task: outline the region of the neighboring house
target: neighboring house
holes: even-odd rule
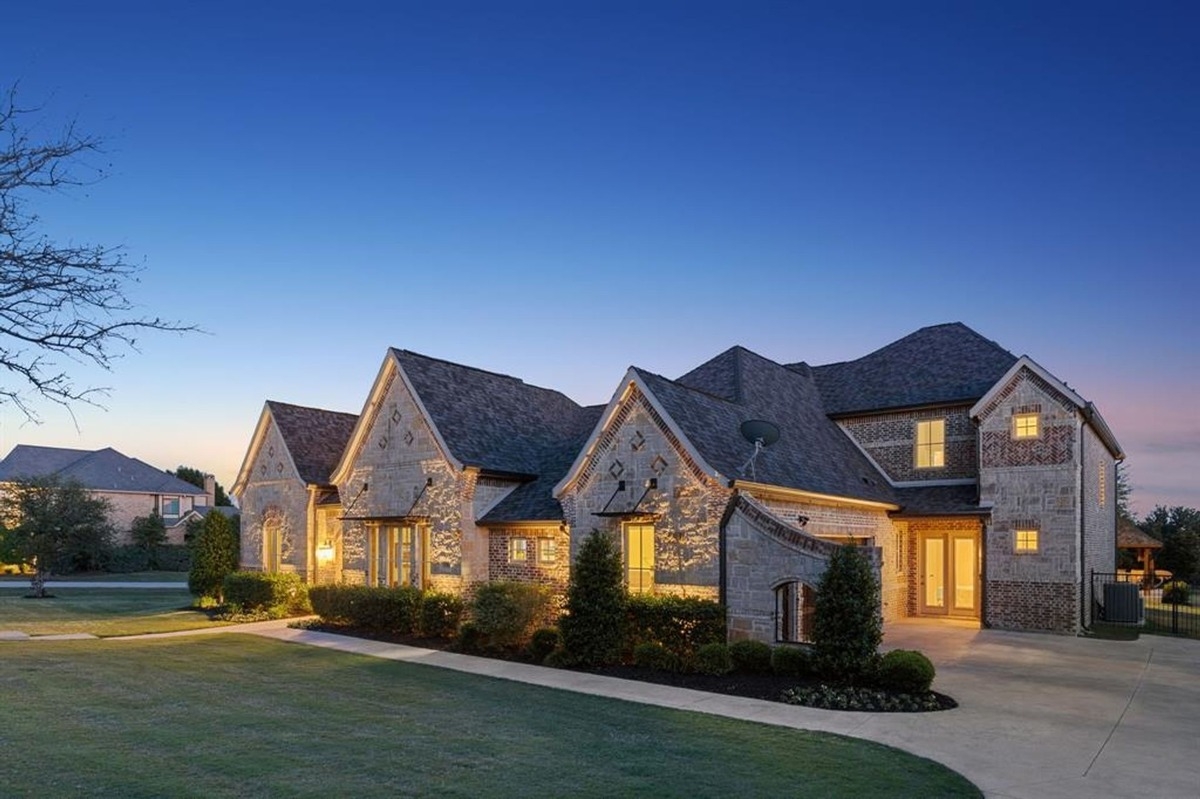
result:
[[[211,477],[206,478],[206,488],[201,489],[164,471],[110,448],[92,451],[18,444],[0,463],[0,484],[25,479],[54,476],[64,482],[76,481],[95,496],[107,500],[110,506],[110,521],[117,533],[117,543],[129,543],[133,519],[157,512],[163,517],[169,543],[182,544],[186,519],[195,512],[202,514],[214,505],[215,480]]]
[[[807,640],[816,585],[835,546],[848,543],[863,547],[880,574],[884,618],[959,618],[1001,628],[1073,632],[1092,620],[1089,572],[1115,569],[1115,463],[1124,455],[1096,408],[1028,357],[1018,358],[960,323],[922,329],[858,360],[822,366],[777,363],[737,346],[675,380],[631,367],[605,407],[582,408],[558,392],[529,386],[518,379],[391,349],[337,464],[308,483],[339,498],[329,515],[329,580],[414,585],[464,592],[485,579],[523,579],[563,587],[577,546],[594,529],[619,539],[630,591],[712,597],[726,604],[731,638]],[[255,483],[241,478],[235,487],[244,507],[260,503]],[[263,437],[257,431],[242,473],[255,468]],[[250,545],[247,565],[272,568]],[[311,545],[302,568],[313,574]]]

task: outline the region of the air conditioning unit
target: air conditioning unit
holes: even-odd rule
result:
[[[1144,605],[1137,583],[1112,583],[1104,585],[1103,600],[1104,621],[1119,623],[1140,624],[1144,622]]]

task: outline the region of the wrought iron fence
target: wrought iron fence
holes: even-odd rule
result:
[[[1111,624],[1137,626],[1145,632],[1200,638],[1200,586],[1179,581],[1158,581],[1135,572],[1102,573],[1093,571],[1091,575],[1091,594],[1093,605],[1093,621]]]

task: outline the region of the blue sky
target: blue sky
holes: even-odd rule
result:
[[[1200,8],[1191,3],[552,3],[59,3],[8,8],[0,81],[19,81],[21,99],[42,106],[48,131],[69,117],[106,141],[110,177],[80,193],[37,198],[47,231],[62,239],[123,245],[146,269],[131,295],[146,310],[200,325],[206,335],[148,337],[109,374],[77,367],[79,381],[112,387],[106,411],[77,408],[78,429],[64,411],[42,406],[43,425],[27,425],[12,407],[0,408],[0,450],[20,443],[115,448],[162,467],[195,464],[231,485],[265,398],[358,412],[388,345],[520,376],[589,404],[606,401],[630,363],[673,377],[737,342],[778,361],[822,363],[858,357],[924,325],[960,320],[1017,354],[1028,354],[1098,405],[1127,451],[1138,511],[1161,503],[1200,506],[1200,331],[1196,310],[1200,273]]]

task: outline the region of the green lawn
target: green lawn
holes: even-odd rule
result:
[[[310,796],[680,796],[860,796],[919,797],[980,796],[972,784],[940,765],[874,743],[635,704],[234,634],[131,642],[93,641],[2,644],[0,651],[0,704],[13,710],[0,725],[4,796],[223,797]]]
[[[20,588],[9,586],[0,587],[0,630],[14,630],[34,635],[61,633],[89,633],[100,636],[130,635],[221,626],[225,623],[210,621],[206,614],[189,608],[193,599],[186,589],[55,588],[51,583],[48,590],[55,596],[51,599],[31,599],[26,597],[27,586]]]
[[[51,579],[48,585],[52,585],[57,581],[110,582],[167,582],[187,584],[188,572],[168,571],[146,571],[144,572],[124,573],[94,572],[56,576]],[[0,586],[12,582],[28,585],[31,579],[28,575],[7,574],[0,576]]]
[[[1186,605],[1175,606],[1161,602],[1161,591],[1152,592],[1146,599],[1145,608],[1146,623],[1143,632],[1155,634],[1173,634],[1173,629],[1177,627],[1179,636],[1194,638],[1200,638],[1200,589],[1192,588],[1190,595],[1190,602]],[[1173,614],[1177,608],[1178,620],[1173,625]]]

